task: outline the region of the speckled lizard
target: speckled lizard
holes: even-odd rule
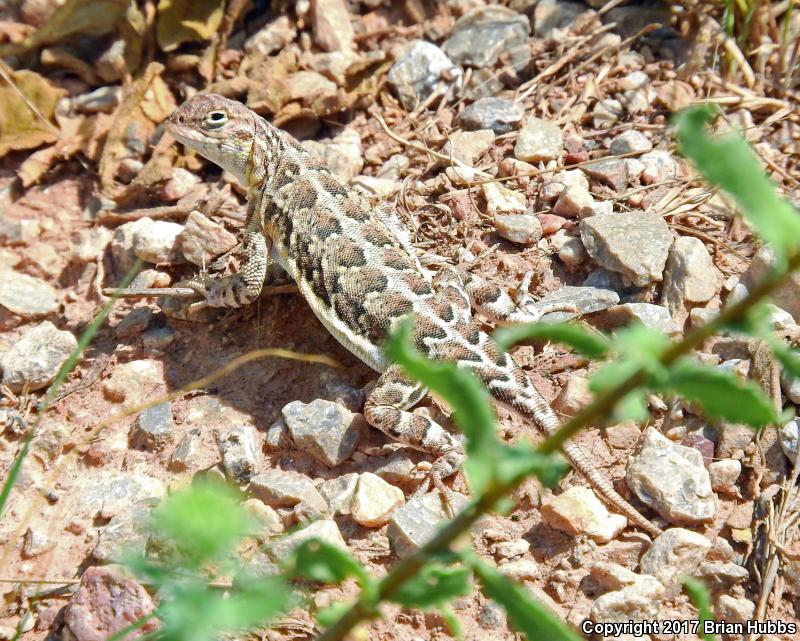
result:
[[[217,307],[240,307],[258,298],[271,262],[276,262],[292,277],[316,316],[340,343],[381,375],[363,407],[367,421],[394,439],[438,456],[421,490],[426,492],[431,482],[444,492],[441,480],[458,470],[464,458],[462,442],[426,416],[409,411],[425,396],[427,390],[406,377],[399,367],[388,361],[380,348],[401,319],[414,313],[413,340],[420,351],[432,359],[449,360],[478,374],[496,401],[526,415],[550,434],[560,426],[556,415],[514,360],[502,351],[471,317],[473,307],[499,325],[532,322],[551,309],[535,306],[524,286],[515,301],[497,285],[447,267],[433,274],[422,266],[406,232],[386,207],[371,208],[360,195],[313,158],[291,137],[239,103],[214,94],[197,94],[171,115],[166,128],[177,140],[234,175],[248,191],[248,208],[242,247],[243,261],[237,273],[221,278],[202,277],[186,283],[205,298],[200,304]],[[659,530],[616,493],[609,481],[594,469],[578,446],[570,442],[564,448],[566,455],[608,503],[640,527],[654,534]]]

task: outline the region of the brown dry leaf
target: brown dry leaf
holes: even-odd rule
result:
[[[161,76],[156,76],[153,80],[149,88],[146,92],[141,107],[143,113],[152,121],[157,124],[165,120],[177,107],[174,97]]]
[[[23,42],[25,38],[31,35],[35,29],[30,25],[12,21],[0,20],[0,41],[13,43],[17,44]]]
[[[62,42],[74,35],[87,33],[97,37],[114,31],[126,15],[131,0],[68,0],[65,4],[58,8],[42,27],[23,40],[19,46],[11,45],[6,46],[16,51],[20,49],[31,49],[50,44]],[[12,51],[0,47],[0,55],[6,55]]]
[[[278,113],[289,100],[288,76],[297,68],[297,56],[289,49],[282,51],[278,56],[263,58],[253,61],[249,60],[240,67],[245,73],[249,81],[246,102],[247,106],[261,115],[269,115]]]
[[[117,110],[100,159],[99,172],[103,190],[112,195],[120,191],[114,180],[115,173],[120,160],[126,156],[128,152],[124,141],[126,129],[134,122],[147,128],[154,128],[152,123],[142,110],[142,104],[148,91],[164,69],[162,64],[155,62],[151,62],[140,77],[135,80],[125,91],[120,105]]]
[[[224,14],[225,0],[159,0],[156,34],[158,44],[165,51],[173,50],[185,42],[209,40],[219,27]]]
[[[37,151],[30,155],[21,165],[17,173],[23,187],[26,188],[38,182],[60,158],[60,154],[57,146],[54,145]]]
[[[53,125],[47,125],[52,120],[58,101],[65,95],[64,91],[52,85],[44,78],[35,72],[27,70],[13,71],[0,63],[20,94],[4,80],[0,86],[0,103],[3,107],[0,111],[0,157],[13,150],[32,149],[46,143],[51,143],[59,138]],[[38,110],[41,116],[34,112],[20,93]]]

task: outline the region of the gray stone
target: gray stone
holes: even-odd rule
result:
[[[157,479],[140,473],[113,472],[102,474],[93,474],[91,482],[81,487],[80,511],[74,515],[76,518],[84,516],[93,517],[99,513],[105,518],[110,518],[119,513],[126,512],[134,501],[142,501],[146,499],[160,499],[164,494],[165,490],[163,482]]]
[[[473,166],[478,159],[490,148],[494,141],[495,135],[491,129],[483,129],[475,131],[457,131],[450,134],[447,141],[442,149],[442,153],[447,156],[461,161],[468,165]]]
[[[244,48],[247,53],[257,52],[263,56],[268,56],[281,50],[294,41],[297,33],[294,25],[288,16],[282,15],[268,23],[247,39],[244,43]]]
[[[387,531],[387,535],[393,550],[399,557],[404,557],[414,552],[434,536],[442,522],[449,518],[444,508],[440,493],[436,491],[412,499],[392,514]],[[458,494],[452,494],[455,512],[461,509],[469,502],[465,496]]]
[[[626,478],[627,485],[642,502],[654,509],[669,522],[695,524],[709,521],[715,515],[715,503],[708,472],[704,466],[702,454],[697,450],[670,442],[655,429],[650,426],[644,433],[641,448],[628,468]]]
[[[352,127],[347,127],[331,140],[324,140],[320,141],[308,140],[302,142],[303,147],[327,166],[336,174],[346,181],[350,181],[362,171],[364,164],[362,149],[361,138],[357,130]],[[387,178],[389,176],[378,176]]]
[[[334,514],[350,514],[350,504],[356,489],[360,475],[356,473],[350,473],[324,482],[319,488],[319,492],[327,502],[331,513]]]
[[[688,575],[692,575],[703,560],[711,547],[711,542],[702,535],[692,531],[681,528],[670,528],[657,537],[642,557],[640,563],[640,569],[642,573],[654,576],[665,586],[673,589],[680,585],[682,578]]]
[[[233,479],[240,483],[247,483],[257,472],[261,462],[261,449],[258,434],[253,425],[245,424],[222,431],[217,434],[217,443],[222,459],[222,464],[228,477]]]
[[[655,619],[662,607],[661,603],[665,597],[665,588],[654,576],[642,575],[633,584],[625,586],[621,589],[601,595],[592,603],[590,617],[593,621],[612,622],[626,622],[632,620]]]
[[[41,531],[32,527],[28,527],[24,534],[23,538],[22,557],[28,559],[33,558],[47,552],[56,547],[56,542]]]
[[[100,530],[100,536],[91,555],[98,561],[106,562],[121,561],[125,553],[144,554],[152,524],[150,505],[140,502],[114,515],[106,526]]]
[[[519,160],[527,162],[545,162],[558,159],[563,151],[563,141],[561,129],[555,124],[533,117],[528,120],[520,131],[514,149],[514,156]]]
[[[683,325],[688,315],[687,306],[708,302],[716,293],[721,283],[721,275],[715,266],[703,242],[698,238],[687,236],[678,236],[672,245],[664,272],[663,301],[672,316],[679,325]]]
[[[132,243],[133,254],[144,261],[157,264],[162,263],[175,262],[179,257],[179,252],[177,246],[178,239],[183,229],[181,225],[169,221],[157,220],[153,221],[145,217],[138,222],[150,220],[150,224],[144,224],[136,229],[133,234]],[[112,238],[112,249],[114,240]]]
[[[283,521],[277,511],[257,499],[249,499],[241,503],[242,508],[255,520],[263,532],[258,535],[259,540],[266,540],[274,535],[282,533],[284,529]]]
[[[753,429],[745,425],[724,422],[717,426],[717,442],[716,455],[721,458],[737,458],[742,456],[744,451],[753,440],[755,436]]]
[[[549,306],[555,303],[562,303],[575,306],[579,312],[560,311],[547,313],[541,319],[548,322],[560,322],[609,308],[619,302],[619,295],[611,290],[592,287],[585,287],[565,286],[558,290],[550,293],[532,305],[533,308]]]
[[[481,610],[478,616],[478,623],[482,628],[496,632],[499,629],[505,628],[507,624],[507,617],[504,609],[494,601],[488,600]]]
[[[552,35],[554,30],[568,28],[575,22],[576,18],[587,10],[586,6],[580,3],[572,2],[566,2],[562,0],[540,0],[536,5],[533,14],[534,23],[533,32],[537,38],[546,38]]]
[[[535,561],[528,559],[519,559],[521,560],[512,561],[501,565],[497,568],[502,574],[511,579],[517,581],[533,580],[539,578],[542,574],[542,570]]]
[[[265,447],[269,450],[283,450],[292,445],[291,435],[286,425],[284,418],[280,415],[267,430],[265,440]]]
[[[530,31],[530,24],[527,17],[502,6],[478,7],[457,20],[443,46],[445,53],[458,64],[484,68],[493,66],[502,54],[510,53],[511,59],[520,68],[524,67],[523,61],[529,54],[526,46]]]
[[[485,97],[476,101],[464,110],[459,116],[459,120],[466,130],[490,130],[499,135],[512,132],[521,121],[524,115],[524,109],[522,105],[513,101],[495,97]]]
[[[248,490],[251,495],[272,507],[292,507],[302,502],[323,513],[327,512],[328,504],[308,477],[295,472],[289,472],[277,469],[272,469],[252,478]]]
[[[561,246],[558,252],[558,258],[566,265],[571,268],[576,267],[588,259],[588,255],[580,238],[573,235],[569,235]]]
[[[403,484],[411,482],[416,478],[416,466],[409,456],[407,448],[400,448],[390,453],[388,456],[370,460],[370,462],[374,462],[371,471],[390,483],[395,484]]]
[[[511,215],[499,215],[495,216],[495,228],[498,234],[503,238],[515,243],[528,245],[534,244],[540,240],[542,236],[542,226],[537,216],[530,214],[515,214]]]
[[[197,467],[202,452],[201,431],[198,427],[186,433],[177,444],[171,456],[169,466],[170,470],[179,472],[192,469]]]
[[[772,292],[771,296],[772,302],[779,307],[790,313],[796,322],[800,321],[800,273],[794,271],[778,289]],[[747,288],[751,289],[758,283],[762,282],[769,274],[775,265],[775,257],[773,252],[766,243],[760,247],[753,258],[749,268],[742,278],[742,282]]]
[[[460,85],[464,72],[437,46],[427,41],[417,40],[411,44],[409,48],[393,65],[387,75],[387,80],[397,94],[405,108],[410,110],[414,108],[431,94],[441,82],[450,83],[451,87]]]
[[[2,357],[0,362],[3,372],[3,382],[14,392],[20,392],[25,386],[30,391],[41,389],[49,385],[54,379],[65,360],[77,347],[77,340],[70,332],[58,330],[49,320],[25,330],[21,336]]]
[[[280,539],[267,551],[275,561],[281,561],[286,559],[297,546],[310,539],[316,538],[347,551],[347,546],[336,523],[331,520],[322,519],[314,522],[302,529]]]
[[[502,558],[507,559],[511,559],[527,553],[530,548],[530,543],[523,539],[517,539],[510,541],[502,541],[497,543],[492,546],[493,553]]]
[[[138,416],[129,434],[129,442],[131,447],[138,449],[152,450],[159,449],[171,440],[174,427],[171,404],[167,401],[143,410]]]
[[[107,113],[112,113],[120,103],[123,91],[121,86],[105,86],[88,93],[77,96],[73,99],[73,105],[77,112],[86,114]]]
[[[224,226],[206,217],[198,211],[191,211],[188,216],[185,225],[177,237],[177,248],[190,263],[199,266],[205,266],[215,258],[236,247],[238,241],[236,236],[228,231]]]
[[[648,327],[669,335],[676,335],[680,330],[666,308],[659,305],[644,303],[626,303],[608,309],[605,315],[614,325],[625,325],[637,321]]]
[[[174,341],[176,334],[175,330],[167,326],[162,327],[155,327],[143,333],[141,338],[143,349],[147,351],[155,351],[164,349]]]
[[[24,319],[30,319],[45,316],[55,311],[58,306],[55,289],[45,282],[37,278],[10,269],[0,268],[0,306],[12,313]]]
[[[635,285],[640,287],[661,279],[673,239],[670,229],[661,216],[644,213],[636,215],[611,213],[613,214],[600,214],[583,219],[580,224],[581,239],[589,254],[599,264],[609,270],[619,272]]]
[[[780,432],[780,445],[790,462],[794,463],[797,459],[798,449],[799,432],[798,427],[800,424],[800,419],[794,418],[783,426]]]
[[[723,592],[727,592],[734,586],[745,581],[749,576],[748,571],[742,566],[732,562],[709,561],[701,564],[698,568],[696,574],[703,582],[713,594]]]
[[[146,330],[153,318],[153,311],[148,307],[136,307],[127,313],[114,328],[115,335],[119,338],[129,338],[140,334]]]
[[[602,184],[607,185],[618,192],[623,191],[629,182],[628,166],[624,159],[616,158],[607,158],[595,161],[582,166],[582,170],[590,177]]]
[[[592,112],[593,124],[596,129],[609,128],[619,120],[624,112],[621,101],[611,98],[606,98],[597,102]]]
[[[645,165],[640,176],[642,184],[647,185],[654,184],[675,178],[677,175],[677,163],[674,157],[669,152],[662,150],[653,150],[642,155],[638,159]]]
[[[26,245],[35,241],[41,235],[41,226],[38,220],[34,219],[25,219],[12,221],[4,218],[0,218],[0,239],[4,244],[13,245]]]
[[[620,155],[635,152],[652,150],[652,144],[648,138],[642,133],[634,129],[631,129],[617,136],[612,142],[610,146],[610,152],[614,155]]]
[[[744,598],[738,598],[725,594],[719,597],[714,610],[716,620],[731,623],[738,623],[745,624],[753,619],[755,608],[754,602]]]
[[[351,412],[339,404],[320,399],[318,399],[309,404],[295,401],[284,406],[282,413],[287,427],[297,447],[307,452],[321,462],[331,467],[339,465],[351,456],[359,442],[361,426],[365,424],[363,416]]]

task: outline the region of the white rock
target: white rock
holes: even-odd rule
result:
[[[357,487],[351,503],[351,513],[354,521],[366,527],[379,527],[388,522],[393,512],[405,503],[404,493],[398,488],[391,485],[375,474],[365,472],[360,475]]]
[[[715,614],[718,621],[724,620],[731,623],[745,623],[750,620],[752,620],[755,609],[755,603],[747,599],[734,597],[725,593],[718,599],[715,610]]]
[[[711,546],[710,541],[703,536],[695,532],[681,528],[670,528],[657,537],[641,559],[640,566],[642,572],[654,576],[665,586],[672,587],[679,585],[683,577],[692,574],[704,559]]]
[[[496,183],[485,183],[480,186],[486,199],[488,212],[492,214],[517,214],[524,213],[527,209],[526,199],[524,193],[506,188]]]
[[[647,575],[641,575],[638,581],[619,590],[603,594],[592,603],[590,618],[594,621],[613,622],[625,622],[632,620],[655,619],[661,608],[661,604],[665,596],[664,586],[654,577]]]
[[[735,485],[742,471],[742,466],[740,461],[728,458],[713,462],[709,464],[708,469],[712,487],[715,491],[722,492],[729,494],[738,495],[738,491]]]
[[[55,378],[62,365],[77,346],[77,339],[69,332],[60,330],[49,321],[44,321],[37,325],[26,329],[22,335],[0,359],[3,375],[3,382],[12,392],[19,392],[26,388],[31,391],[41,389],[49,385]]]
[[[668,152],[663,150],[653,150],[642,155],[638,158],[644,163],[644,169],[641,174],[640,178],[643,184],[648,185],[675,178],[677,174],[677,163],[673,156]]]
[[[457,159],[471,166],[490,148],[494,141],[495,135],[492,130],[479,130],[475,131],[459,131],[452,133],[442,149],[442,153],[449,158]]]
[[[541,512],[543,521],[552,527],[573,535],[587,535],[598,542],[605,543],[616,537],[627,525],[627,520],[624,516],[610,513],[590,489],[582,486],[574,486],[558,496],[546,502],[542,507]]]
[[[169,221],[156,220],[134,231],[132,247],[135,255],[144,261],[157,264],[171,262],[179,258],[179,252],[176,246],[178,238],[183,230],[183,226]]]
[[[561,192],[552,211],[557,215],[569,218],[577,217],[582,209],[591,207],[594,201],[589,191],[577,186],[569,186]]]

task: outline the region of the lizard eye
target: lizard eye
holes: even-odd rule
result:
[[[210,111],[205,117],[203,123],[206,129],[219,129],[227,123],[228,117],[224,111]]]

